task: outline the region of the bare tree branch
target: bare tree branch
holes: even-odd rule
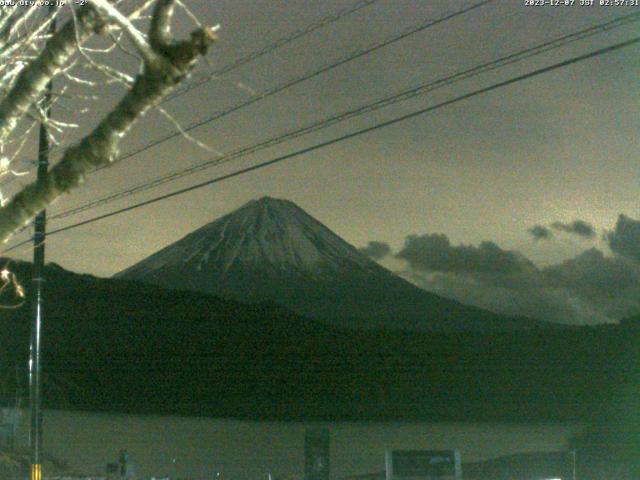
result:
[[[93,131],[78,144],[67,149],[60,160],[43,180],[33,183],[14,196],[5,207],[0,209],[0,241],[6,241],[19,228],[61,195],[82,183],[86,174],[97,167],[110,164],[117,156],[119,143],[121,139],[144,112],[155,105],[186,77],[194,66],[198,56],[205,55],[209,47],[215,40],[217,27],[196,29],[188,40],[175,41],[165,36],[170,27],[165,23],[171,19],[172,0],[159,0],[154,12],[151,24],[150,38],[154,38],[153,47],[154,55],[149,59],[145,59],[143,71],[137,76],[133,85],[124,97]],[[59,53],[66,56],[66,49]],[[57,66],[57,59],[50,61]]]
[[[145,0],[141,5],[128,15],[128,18],[132,21],[142,18],[147,10],[151,8],[151,6],[158,0]]]
[[[171,42],[171,20],[174,12],[175,6],[174,0],[158,0],[153,13],[150,28],[150,42],[152,47],[156,50],[160,50]]]
[[[102,26],[102,20],[92,9],[82,6],[78,15],[77,22],[69,21],[47,42],[44,50],[37,59],[30,62],[21,72],[9,92],[0,102],[0,143],[4,142],[15,128],[19,120],[42,95],[48,83],[55,75],[59,73],[77,49],[77,40],[84,41],[93,34],[95,30]]]
[[[151,63],[157,61],[156,57],[157,55],[151,47],[144,36],[130,21],[130,20],[121,13],[106,0],[89,0],[103,15],[106,20],[119,26],[125,33],[131,42],[136,48],[146,62]]]

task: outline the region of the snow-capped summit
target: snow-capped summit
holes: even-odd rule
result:
[[[510,321],[492,313],[466,306],[419,289],[375,263],[291,201],[264,197],[249,202],[238,209],[204,226],[118,274],[118,278],[136,280],[176,289],[190,289],[229,297],[250,303],[268,301],[279,303],[297,312],[347,326],[360,327],[389,327],[424,330],[433,329],[481,329],[508,325]]]
[[[117,275],[117,276],[144,279],[148,277],[157,277],[159,272],[170,275],[175,270],[202,271],[214,274],[215,279],[234,268],[247,267],[280,271],[286,270],[299,273],[350,268],[364,268],[372,266],[373,262],[361,254],[357,250],[292,202],[268,197],[252,200],[233,212],[192,232],[180,240]],[[205,285],[198,286],[198,290],[210,291],[213,287],[208,280]]]
[[[199,268],[213,260],[218,264],[223,263],[226,268],[236,263],[270,266],[277,269],[290,268],[302,271],[314,271],[325,268],[341,268],[345,259],[361,267],[372,263],[355,249],[292,202],[268,197],[249,202],[234,212],[200,229],[208,240],[208,244],[200,259]]]

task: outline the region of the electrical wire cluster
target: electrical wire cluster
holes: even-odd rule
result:
[[[428,81],[311,123],[214,157],[194,165],[154,178],[75,207],[50,215],[49,220],[63,219],[175,181],[179,179],[244,157],[275,145],[279,145],[337,124],[434,91],[441,88],[541,55],[592,36],[640,21],[640,13],[632,13],[545,41],[437,79]],[[213,177],[205,181],[117,209],[110,212],[52,230],[47,235],[53,235],[187,193],[341,142],[426,114],[478,95],[636,44],[640,41],[640,36],[536,69],[448,99],[394,118],[329,139],[226,174]],[[422,22],[368,46],[349,53],[336,61],[331,62],[268,89],[243,101],[149,142],[120,156],[119,163],[196,129],[214,122],[325,73],[452,19],[477,11],[496,0],[483,0],[460,9]],[[226,74],[302,37],[374,4],[378,0],[365,0],[356,3],[288,35],[192,82],[169,98],[174,100],[213,79]],[[6,253],[30,242],[29,239],[4,250]]]

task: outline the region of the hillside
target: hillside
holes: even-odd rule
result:
[[[620,326],[587,327],[557,330],[535,329],[526,332],[425,334],[383,331],[352,332],[303,318],[273,304],[245,305],[194,292],[168,290],[125,281],[78,275],[50,265],[47,269],[46,314],[43,332],[45,403],[49,407],[128,412],[165,413],[277,419],[413,419],[450,420],[557,420],[584,419],[635,410],[637,367],[640,363],[640,322],[632,321]],[[28,347],[29,307],[3,311],[0,318],[1,343],[0,358],[5,374],[5,399],[13,398],[14,367],[26,365]],[[13,265],[21,279],[28,278],[30,264]]]

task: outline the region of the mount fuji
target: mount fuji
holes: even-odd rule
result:
[[[292,202],[284,200],[265,197],[247,203],[238,209],[200,228],[116,275],[116,278],[139,281],[173,289],[193,290],[230,298],[247,303],[271,302],[280,304],[298,313],[349,328],[388,328],[419,331],[486,331],[527,329],[542,323],[530,319],[507,317],[456,302],[425,291],[400,278],[367,257]]]

